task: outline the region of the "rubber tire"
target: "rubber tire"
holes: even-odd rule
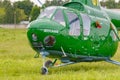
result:
[[[42,75],[46,75],[48,73],[48,69],[44,67],[41,68],[41,73]]]

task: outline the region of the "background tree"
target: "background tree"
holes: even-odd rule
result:
[[[27,14],[27,20],[29,20],[30,13],[32,9],[33,5],[33,3],[29,0],[25,0],[23,1],[19,1],[14,3],[14,5],[16,8],[23,9],[25,14],[26,16]]]
[[[39,16],[40,12],[40,6],[39,8],[36,4],[35,7],[34,5],[30,14],[30,19],[31,17],[30,21],[33,21],[34,20]]]
[[[5,8],[5,12],[4,23],[6,23],[10,24],[14,22],[14,18],[12,17],[14,17],[14,13],[13,6],[12,6],[10,1],[8,0],[4,0],[3,3],[3,7]]]
[[[5,8],[0,7],[0,24],[4,23],[5,13]]]
[[[117,8],[120,8],[120,0],[117,4]]]
[[[45,7],[52,6],[60,6],[70,1],[68,0],[55,0],[49,1],[51,0],[46,0],[45,4],[44,5]]]
[[[27,15],[25,15],[24,10],[18,8],[15,10],[16,14],[14,17],[16,17],[16,23],[20,23],[20,21],[26,21]]]
[[[101,3],[101,6],[106,7],[110,9],[116,8],[120,8],[120,2],[116,3],[115,0],[103,0],[99,3]]]
[[[115,0],[110,0],[106,1],[107,8],[116,8],[116,5]]]
[[[2,7],[2,1],[0,1],[0,7]]]

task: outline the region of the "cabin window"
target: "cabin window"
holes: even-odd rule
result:
[[[43,13],[42,11],[40,15],[38,18],[43,18],[44,17],[51,18],[51,17],[55,11],[56,9],[56,7],[50,7],[46,8],[44,11],[43,9]]]
[[[90,34],[90,26],[91,22],[90,21],[90,17],[84,14],[81,14],[82,19],[83,23],[83,35],[85,36],[89,36]]]
[[[68,19],[70,28],[69,33],[69,35],[75,36],[79,36],[80,34],[80,21],[78,17],[75,13],[69,12],[67,12]]]
[[[58,9],[53,17],[53,20],[64,26],[65,26],[65,22],[63,14],[63,11],[59,9],[59,11]]]

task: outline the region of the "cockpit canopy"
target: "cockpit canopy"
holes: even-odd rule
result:
[[[60,7],[60,8],[55,6],[51,6],[51,7],[46,8],[40,15],[38,18],[38,19],[41,18],[51,18],[49,19],[53,18],[51,19],[62,25],[63,26],[65,26],[65,22],[62,8],[63,8],[65,7]]]
[[[61,26],[69,28],[69,35],[75,36],[79,36],[81,34],[80,30],[81,31],[80,29],[83,29],[83,32],[84,36],[89,36],[90,32],[90,27],[91,23],[90,25],[91,22],[90,17],[87,15],[82,13],[76,12],[76,9],[74,12],[74,9],[69,9],[68,11],[68,7],[66,10],[66,7],[61,7],[51,6],[53,7],[49,7],[44,10],[40,15],[38,18],[38,19],[43,18],[47,18],[54,21],[55,22],[61,25]],[[83,25],[83,28],[80,26]],[[86,22],[87,20],[87,24]]]
[[[47,7],[47,8],[42,11],[44,12],[41,12],[40,17],[39,15],[38,20],[40,18],[47,17],[45,18],[50,18],[57,8],[56,6],[50,6],[52,7]]]

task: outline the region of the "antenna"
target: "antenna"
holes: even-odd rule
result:
[[[40,6],[41,4],[44,10],[45,6],[40,0],[36,0],[40,3]]]
[[[43,4],[40,0],[36,0],[41,4],[39,5],[43,5]]]

